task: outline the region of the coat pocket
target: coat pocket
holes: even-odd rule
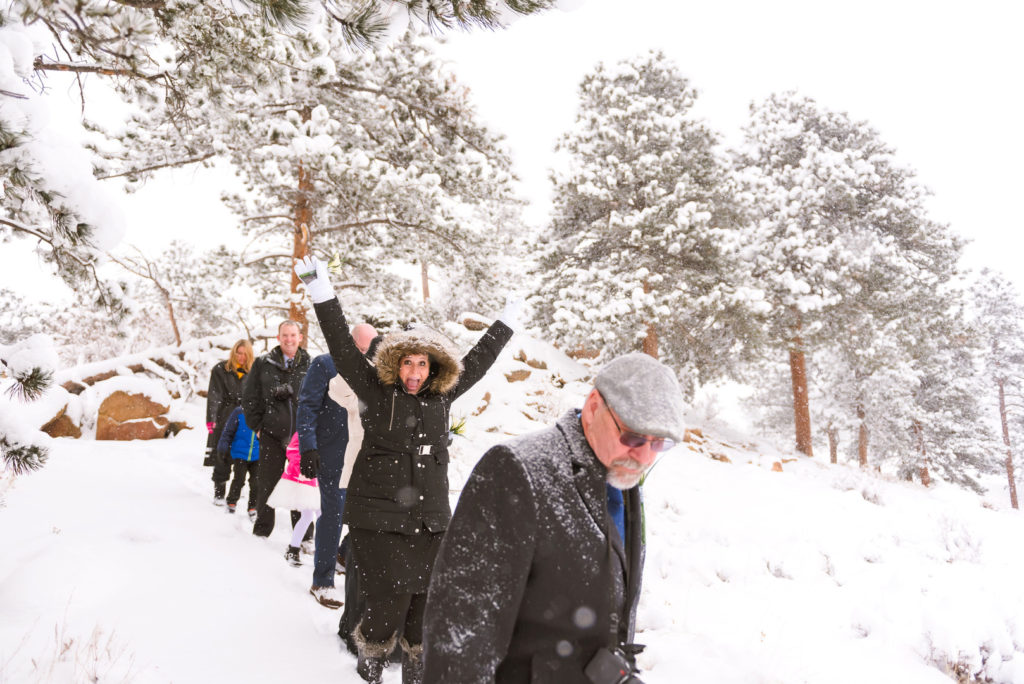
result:
[[[408,467],[408,457],[401,454],[378,452],[378,453],[361,453],[356,463],[352,478],[360,484],[359,494],[370,497],[394,499],[399,489],[404,486],[409,484]]]

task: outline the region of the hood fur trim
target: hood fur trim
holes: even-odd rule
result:
[[[424,387],[424,391],[444,394],[452,390],[456,385],[463,370],[462,362],[454,345],[447,337],[427,327],[419,327],[409,330],[393,332],[386,335],[378,347],[373,359],[380,381],[387,386],[399,384],[399,368],[401,359],[412,354],[425,354],[429,356],[431,364],[430,376]]]

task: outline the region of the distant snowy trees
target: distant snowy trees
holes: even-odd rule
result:
[[[749,292],[738,277],[737,247],[740,236],[728,163],[716,153],[716,136],[690,113],[697,94],[675,65],[660,53],[652,53],[610,65],[600,64],[582,80],[577,124],[557,144],[567,158],[568,170],[555,178],[553,216],[541,268],[545,277],[534,301],[538,323],[569,349],[591,350],[613,355],[640,348],[683,369],[690,386],[720,376],[743,348],[742,331]]]
[[[693,386],[718,378],[754,381],[758,403],[778,420],[783,396],[789,396],[786,424],[796,432],[796,449],[811,456],[816,436],[828,442],[833,462],[841,451],[864,465],[884,462],[927,483],[933,475],[967,486],[977,486],[973,474],[991,471],[996,438],[986,414],[979,349],[985,345],[966,318],[967,292],[959,266],[963,241],[928,216],[925,191],[868,124],[794,93],[776,94],[753,106],[740,148],[726,156],[709,128],[690,116],[696,93],[674,65],[659,54],[652,53],[611,65],[600,64],[582,81],[577,125],[558,142],[568,170],[554,176],[555,205],[541,260],[535,322],[566,350],[610,355],[638,349],[669,360]],[[787,380],[775,375],[784,361]]]

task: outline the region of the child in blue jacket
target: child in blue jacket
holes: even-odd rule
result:
[[[233,475],[227,498],[227,511],[234,514],[248,472],[249,482],[248,514],[250,518],[254,518],[256,511],[256,489],[254,480],[259,454],[259,441],[254,432],[247,426],[241,407],[236,407],[227,418],[217,446],[218,455],[227,460],[227,454],[230,453]]]

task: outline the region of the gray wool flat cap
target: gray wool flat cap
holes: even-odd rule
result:
[[[620,418],[626,428],[641,434],[671,438],[677,443],[683,441],[685,429],[683,419],[683,400],[680,388],[673,371],[646,353],[634,352],[614,359],[600,370],[595,379],[595,386],[606,402]]]

